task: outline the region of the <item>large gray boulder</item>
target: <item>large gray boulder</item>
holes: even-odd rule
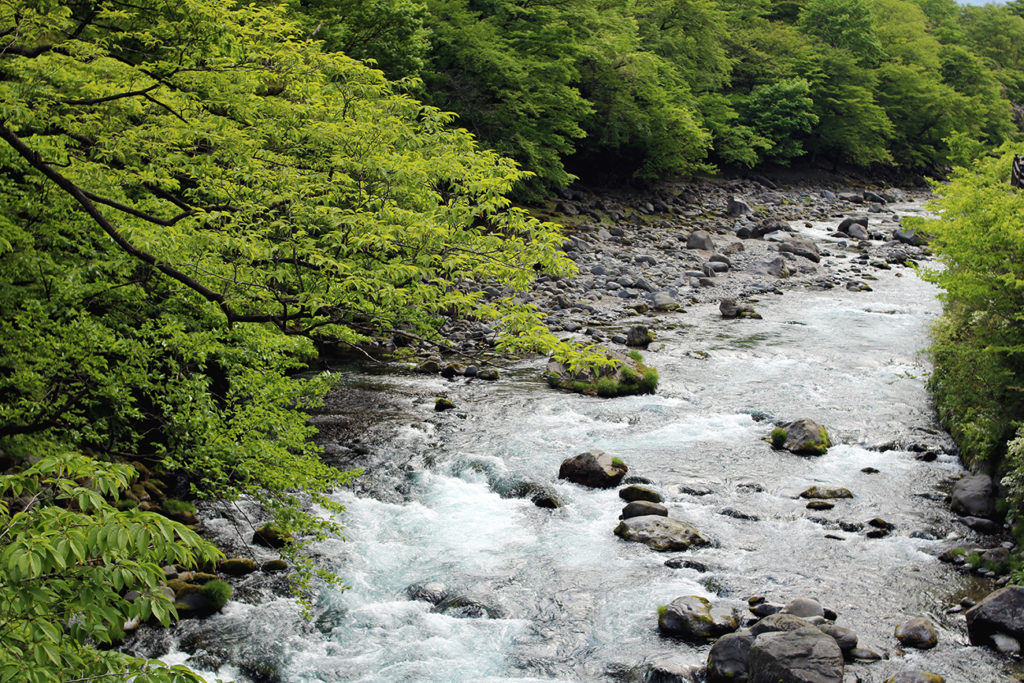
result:
[[[734,196],[729,199],[727,207],[727,215],[734,217],[738,217],[752,213],[752,209],[747,202],[737,197]]]
[[[952,490],[951,505],[953,511],[965,516],[982,517],[989,518],[995,513],[995,487],[991,477],[985,474],[977,474],[965,477],[956,482]]]
[[[791,276],[794,271],[787,263],[785,258],[780,256],[768,261],[760,261],[752,263],[748,268],[749,272],[769,275],[779,278],[785,278]]]
[[[792,631],[782,631],[765,633],[757,637],[749,651],[748,683],[842,683],[844,671],[843,655],[835,640],[814,627],[810,626]]]
[[[603,451],[595,449],[577,455],[562,461],[559,471],[559,479],[564,479],[577,484],[593,488],[611,488],[617,486],[628,471],[628,467],[618,459]]]
[[[668,509],[663,505],[649,501],[641,500],[633,501],[624,506],[618,519],[628,519],[637,517],[654,515],[668,517]]]
[[[702,230],[697,230],[690,234],[687,240],[686,248],[693,250],[701,250],[711,252],[715,252],[715,246],[710,234],[706,231]]]
[[[719,310],[723,318],[729,319],[740,318],[753,318],[760,319],[761,315],[757,313],[753,307],[749,304],[739,303],[737,299],[729,297],[730,298],[723,298],[720,302]]]
[[[749,651],[755,640],[755,636],[748,631],[738,631],[723,636],[714,643],[709,653],[706,666],[706,670],[708,683],[742,683],[748,680],[748,669]]]
[[[1003,634],[1024,642],[1024,586],[1007,586],[988,595],[965,613],[969,637],[972,644],[979,645],[987,644],[994,635]]]
[[[786,437],[782,447],[786,450],[799,455],[824,455],[831,444],[826,430],[823,426],[808,418],[802,418],[781,426],[786,432]]]
[[[738,622],[734,614],[718,610],[713,612],[711,603],[705,598],[698,596],[685,596],[674,599],[670,604],[659,609],[658,620],[659,630],[664,634],[680,637],[688,641],[700,643],[708,641],[738,629]]]
[[[615,535],[627,541],[643,543],[656,550],[662,551],[677,550],[685,550],[692,546],[706,545],[708,541],[701,536],[695,527],[685,522],[656,515],[650,515],[624,519],[614,530]]]
[[[933,624],[927,619],[920,617],[915,617],[896,627],[895,636],[903,646],[919,649],[932,649],[938,644],[938,633]]]
[[[779,249],[780,252],[787,252],[808,259],[815,263],[820,262],[820,253],[816,244],[809,239],[798,237],[794,237],[780,244]]]

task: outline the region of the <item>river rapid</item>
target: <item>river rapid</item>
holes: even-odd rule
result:
[[[240,587],[239,598],[211,619],[183,623],[167,636],[165,660],[237,681],[552,681],[642,680],[651,661],[704,665],[709,648],[659,636],[656,609],[679,596],[698,595],[746,614],[746,599],[757,594],[780,604],[801,596],[816,598],[883,660],[846,665],[847,681],[881,681],[905,669],[932,670],[952,682],[1018,680],[1019,670],[989,649],[968,645],[963,613],[946,613],[965,596],[979,597],[994,587],[935,558],[948,547],[986,542],[958,522],[942,498],[963,468],[938,425],[925,387],[928,323],[941,311],[935,289],[906,268],[878,271],[869,291],[801,289],[763,296],[755,304],[762,320],[722,320],[716,304],[704,303],[661,316],[645,361],[661,372],[658,394],[608,400],[556,392],[540,381],[543,358],[508,363],[499,382],[420,375],[389,368],[344,368],[342,388],[317,422],[345,424],[347,411],[360,411],[360,435],[324,429],[325,450],[337,463],[367,468],[359,484],[335,495],[345,506],[346,539],[317,543],[314,553],[350,587],[317,591],[311,620],[304,620],[296,602],[265,586]],[[692,523],[713,545],[680,553],[660,553],[613,536],[623,502],[614,490],[590,490],[556,479],[561,460],[594,447],[616,455],[663,496],[670,516]],[[765,441],[774,423],[809,417],[828,427],[834,445],[823,457],[807,458],[775,450]],[[939,630],[939,645],[929,651],[901,650],[892,630],[915,615],[930,618]],[[798,495],[813,484],[847,487],[855,496],[826,511],[810,511]],[[516,484],[529,481],[550,486],[564,505],[551,511],[509,494]],[[879,516],[896,527],[884,538],[867,538],[865,522]],[[205,521],[214,536],[231,534],[226,518]],[[827,243],[827,225],[812,224],[801,232]],[[435,414],[434,396],[449,396],[457,409]],[[666,567],[671,558],[693,560],[693,567]],[[443,595],[453,599],[439,606],[422,598]],[[930,463],[918,457],[923,448],[939,455]]]

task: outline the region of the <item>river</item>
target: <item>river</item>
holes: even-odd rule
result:
[[[927,463],[908,447],[943,442],[925,386],[929,368],[923,355],[929,322],[941,311],[935,289],[906,268],[876,271],[871,292],[803,289],[763,297],[755,305],[763,320],[723,320],[714,304],[693,305],[684,313],[663,315],[645,360],[662,374],[657,395],[606,400],[556,392],[540,381],[541,358],[512,363],[496,383],[347,367],[340,403],[373,415],[357,449],[367,473],[356,489],[335,494],[345,506],[346,539],[316,544],[317,557],[346,580],[348,591],[324,588],[317,594],[312,621],[304,621],[294,600],[256,589],[211,619],[179,626],[163,659],[238,681],[459,681],[642,680],[645,662],[667,657],[702,665],[709,650],[658,635],[656,609],[681,595],[700,595],[718,604],[743,608],[747,597],[761,594],[776,603],[811,596],[839,614],[837,623],[857,631],[861,645],[887,657],[879,662],[847,665],[847,680],[881,681],[906,668],[934,671],[952,682],[1017,680],[1018,671],[988,649],[968,646],[963,614],[945,612],[964,596],[982,594],[991,587],[935,558],[945,548],[982,541],[958,522],[940,496],[963,470],[955,455],[943,452]],[[664,496],[670,516],[691,522],[713,545],[683,553],[659,553],[612,535],[622,504],[615,490],[595,491],[556,480],[561,460],[594,447],[616,455]],[[809,417],[827,426],[835,445],[823,457],[807,458],[773,450],[766,440],[773,422]],[[927,616],[939,629],[939,646],[932,650],[902,652],[892,633],[897,625],[914,616]],[[813,484],[847,487],[855,496],[826,511],[809,511],[798,494]],[[543,510],[524,499],[499,495],[523,480],[549,485],[565,505]],[[408,596],[417,583],[458,598],[446,612]],[[896,527],[886,538],[868,538],[861,524],[879,516]],[[433,396],[450,396],[457,409],[434,413]],[[706,570],[665,566],[674,556],[703,564]],[[826,226],[816,224],[802,231],[826,241]],[[328,453],[357,456],[327,439]]]

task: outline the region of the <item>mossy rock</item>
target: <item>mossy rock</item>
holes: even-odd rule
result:
[[[605,350],[604,355],[614,363],[594,370],[582,370],[573,372],[562,363],[554,359],[550,359],[544,376],[549,385],[556,388],[583,394],[608,398],[631,395],[655,393],[659,379],[657,370],[646,365],[636,357],[611,350]]]
[[[253,543],[274,549],[279,549],[292,542],[294,538],[290,532],[281,530],[271,524],[267,524],[254,532],[252,539]]]
[[[260,568],[264,572],[269,572],[267,573],[286,571],[290,568],[286,561],[279,559],[274,559],[263,562]]]
[[[455,407],[454,403],[450,400],[446,398],[442,397],[435,398],[435,403],[434,410],[437,412],[443,412],[454,409]]]
[[[233,576],[242,576],[256,571],[258,567],[255,561],[249,558],[231,558],[223,560],[219,563],[218,568],[220,572]]]
[[[826,429],[819,424],[807,418],[802,418],[786,424],[782,428],[785,432],[785,439],[781,447],[797,455],[819,456],[825,454],[831,445],[830,439]],[[776,429],[772,431],[772,440],[774,445],[778,433]]]

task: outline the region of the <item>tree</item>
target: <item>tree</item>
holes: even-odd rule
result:
[[[786,163],[803,155],[804,151],[801,138],[813,129],[819,118],[813,111],[814,106],[808,82],[800,77],[758,86],[743,101],[744,118],[756,133],[771,143],[764,153],[765,157],[781,163]]]
[[[304,542],[339,530],[330,491],[353,477],[321,463],[306,416],[333,383],[329,375],[299,377],[323,340],[353,346],[400,332],[441,342],[450,316],[472,316],[491,322],[506,348],[570,351],[550,334],[532,310],[507,299],[485,302],[479,291],[483,282],[525,289],[538,273],[571,274],[557,229],[510,207],[504,194],[525,176],[512,161],[479,149],[465,131],[450,129],[451,117],[394,91],[379,73],[306,39],[277,6],[231,5],[215,0],[148,0],[116,5],[9,0],[0,4],[0,292],[0,497],[0,532],[26,554],[5,550],[0,560],[1,672],[33,661],[40,680],[121,672],[139,679],[181,676],[86,646],[115,636],[121,622],[147,612],[165,620],[172,610],[151,594],[159,564],[208,557],[212,551],[182,527],[145,512],[143,490],[129,489],[129,469],[175,475],[194,496],[216,501],[251,495],[297,541],[285,550],[308,582],[316,571],[300,552]],[[130,588],[150,597],[130,604],[121,597]],[[30,602],[19,592],[32,585]]]

